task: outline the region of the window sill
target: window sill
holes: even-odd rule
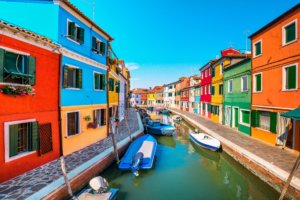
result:
[[[254,55],[253,58],[261,57],[262,55],[262,53],[258,55]]]
[[[20,158],[30,155],[36,153],[36,149],[35,151],[28,152],[24,152],[12,157],[7,160],[5,160],[6,163]]]
[[[94,89],[94,91],[101,92],[106,91],[103,89]]]
[[[253,93],[262,93],[262,91],[253,91]]]
[[[269,130],[258,127],[253,127],[259,130],[264,131],[269,133],[273,133],[269,131]]]
[[[72,135],[70,135],[68,137],[68,135],[64,137],[66,139],[71,138],[80,134],[84,132],[80,132]]]
[[[283,43],[282,46],[283,47],[287,46],[294,43],[298,41],[297,37],[296,39],[287,43]]]
[[[0,82],[0,85],[4,85],[4,86],[8,85],[15,86],[28,87],[32,85],[27,84],[22,84],[12,83]]]
[[[282,92],[293,92],[298,91],[298,87],[297,89],[282,89]]]
[[[81,88],[76,88],[68,87],[63,89],[72,90],[81,90]]]
[[[95,54],[102,56],[105,56],[103,54],[99,53],[95,50],[92,49],[92,52]]]
[[[248,124],[241,122],[239,122],[239,124],[247,127],[250,127],[250,123]]]

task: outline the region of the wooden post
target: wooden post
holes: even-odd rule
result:
[[[283,200],[289,186],[293,176],[298,167],[299,167],[300,163],[300,152],[299,155],[294,165],[290,174],[284,187],[283,188],[283,189],[280,196],[279,200]]]
[[[112,138],[113,146],[116,159],[117,163],[118,165],[120,161],[118,153],[117,146],[115,138],[115,134],[118,133],[118,126],[115,126],[114,120],[116,117],[117,113],[117,109],[115,109],[114,113],[114,117],[111,117],[110,121],[111,123],[110,122],[111,128],[111,134],[110,134]]]
[[[64,178],[68,191],[69,194],[72,199],[77,199],[77,197],[75,196],[73,196],[73,194],[69,181],[67,176],[67,172],[66,170],[64,156],[62,156],[60,157],[61,163],[61,167],[63,174]]]
[[[128,131],[129,136],[130,138],[130,142],[132,142],[132,138],[130,129],[128,124],[127,117],[128,113],[128,109],[126,109],[125,116],[124,115],[125,120],[125,124]]]

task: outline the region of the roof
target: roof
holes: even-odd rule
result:
[[[202,71],[208,68],[212,65],[217,61],[219,60],[217,59],[213,59],[215,60],[211,60],[199,69],[199,71]]]
[[[7,28],[8,29],[14,30],[17,32],[15,33],[20,33],[20,32],[26,35],[27,36],[29,36],[33,38],[38,41],[42,41],[50,44],[58,46],[56,45],[58,44],[52,43],[54,42],[50,39],[44,36],[42,36],[34,32],[22,28],[11,24],[2,20],[0,20],[0,28],[3,27]]]
[[[164,87],[160,86],[156,86],[151,90],[154,92],[163,92],[164,91]]]
[[[144,88],[136,88],[132,90],[132,93],[137,94],[143,94],[148,93],[148,89]]]
[[[219,59],[213,64],[211,65],[215,66],[221,62],[223,60],[227,58],[244,58],[251,57],[251,54],[231,54],[229,55],[223,56]]]
[[[228,70],[226,69],[231,68],[243,63],[249,60],[251,60],[251,57],[248,57],[236,63],[229,65],[225,67],[224,66],[224,70]]]
[[[76,12],[82,17],[90,23],[107,37],[108,37],[110,41],[114,39],[105,31],[101,28],[93,21],[89,18],[83,13],[73,4],[70,2],[68,1],[70,0],[59,0],[59,1],[64,3]]]
[[[274,24],[279,21],[283,18],[285,17],[292,12],[293,12],[298,9],[300,8],[300,3],[297,4],[293,7],[282,14],[278,17],[273,20],[264,26],[260,29],[249,36],[250,39],[261,32],[270,27]]]
[[[182,82],[182,80],[179,80],[174,82],[162,85],[165,87],[168,86]]]
[[[291,111],[284,113],[281,114],[281,116],[288,118],[290,118],[294,120],[298,120],[299,122],[300,118],[300,107],[298,108],[297,108]]]

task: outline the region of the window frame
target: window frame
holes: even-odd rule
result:
[[[239,124],[240,124],[244,126],[250,127],[251,125],[251,110],[245,109],[243,109],[239,108]],[[247,124],[242,121],[242,112],[244,111],[249,112],[249,124]]]
[[[81,43],[73,39],[69,36],[69,22],[73,22],[75,25],[77,31],[78,26],[79,28],[83,28],[80,26],[72,20],[71,19],[67,19],[67,23],[66,30],[67,28],[66,33],[67,33],[66,36],[67,39],[79,45],[81,45],[85,42]]]
[[[253,44],[253,58],[259,57],[262,56],[263,52],[263,42],[261,38],[260,40],[259,40],[254,43]],[[256,45],[257,43],[261,43],[261,53],[257,55],[256,54]]]
[[[298,63],[291,63],[293,64],[286,65],[282,67],[282,91],[286,92],[291,91],[297,91],[299,89],[298,86]],[[286,68],[290,67],[292,66],[296,66],[296,88],[292,89],[287,89],[286,86]]]
[[[258,72],[258,73],[253,74],[253,93],[262,93],[263,91],[263,73],[262,72]],[[261,91],[257,91],[256,84],[257,86],[256,82],[257,83],[256,75],[260,75],[259,74],[261,75]]]
[[[104,85],[104,89],[96,89],[95,80],[95,74],[99,75],[101,78],[101,74],[102,76],[103,74],[105,79],[105,74],[102,73],[97,71],[95,71],[93,72],[94,84],[94,90],[97,91],[105,91],[105,87]],[[100,82],[101,84],[101,79]],[[106,83],[106,80],[105,81]]]
[[[260,112],[258,113],[259,117],[259,126],[254,128],[267,132],[271,133],[270,128],[271,128],[270,124],[271,120],[271,111],[270,110],[266,110],[260,109],[256,111]],[[261,112],[265,112],[269,113],[269,128],[267,129],[261,127]]]
[[[248,75],[244,75],[242,76],[241,77],[241,92],[248,92],[249,90],[248,77]],[[245,91],[243,87],[244,82],[243,77],[246,77],[247,81],[246,79],[247,88]]]
[[[75,136],[82,133],[81,130],[81,117],[80,110],[72,110],[74,111],[70,111],[66,112],[66,133],[65,138],[66,138],[70,137]],[[78,130],[79,132],[75,134],[71,135],[68,135],[68,114],[71,113],[76,113],[74,112],[78,112],[78,122],[79,122],[78,126]]]
[[[78,69],[82,69],[78,67],[73,65],[65,64],[65,66],[69,67],[67,68],[72,68],[76,70]],[[74,90],[80,90],[83,88],[77,88],[76,86],[74,87],[68,87],[70,86],[67,87],[63,89]],[[77,82],[76,74],[75,77],[75,86]]]
[[[21,158],[27,156],[36,152],[36,150],[25,152],[19,154],[12,157],[9,157],[9,153],[10,145],[9,141],[10,135],[9,128],[11,125],[15,125],[25,123],[29,123],[36,122],[38,121],[34,118],[31,119],[21,120],[14,121],[4,122],[4,143],[5,149],[4,147],[5,155],[5,163]]]
[[[228,93],[233,93],[233,79],[229,79],[228,82],[228,86],[227,84],[228,90],[227,89]],[[231,92],[230,90],[230,83],[231,81],[232,88]]]
[[[101,56],[105,56],[105,54],[106,50],[105,51],[104,53],[101,53],[101,44],[102,42],[105,46],[105,49],[106,47],[106,43],[102,41],[102,40],[95,36],[92,36],[92,44],[93,42],[93,38],[97,39],[96,40],[96,47],[98,48],[98,43],[99,45],[99,49],[97,49],[96,50],[92,48],[92,52],[96,54]]]
[[[96,113],[98,110],[100,113],[100,124],[97,123],[97,128],[105,127],[107,125],[106,112],[107,109],[105,108],[98,108],[94,109],[94,111],[96,116]],[[101,123],[102,119],[103,115],[102,117],[102,112],[100,111],[104,110],[105,115],[104,113],[105,119],[105,124],[102,125]],[[93,119],[94,123],[98,120],[95,119],[97,117],[95,116],[94,117],[94,121]],[[138,101],[135,102],[138,103]]]
[[[297,21],[299,20],[295,19],[291,21],[283,26],[282,27],[282,46],[286,46],[297,41],[298,39],[298,25]],[[289,42],[286,42],[286,27],[294,23],[295,23],[295,37],[296,35],[295,39]]]

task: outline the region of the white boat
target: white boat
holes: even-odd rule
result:
[[[221,149],[221,145],[220,141],[209,135],[204,133],[190,133],[190,138],[193,142],[202,147],[209,149],[213,151],[217,151]]]

